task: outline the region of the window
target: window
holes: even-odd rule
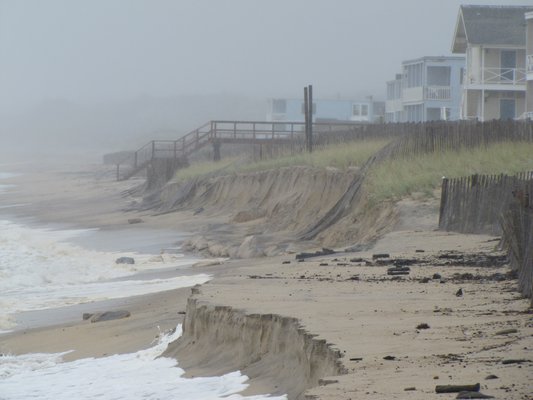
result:
[[[353,116],[360,117],[358,116],[367,117],[369,114],[369,105],[367,104],[353,104],[352,109],[352,116]]]
[[[515,74],[516,74],[515,70],[517,65],[516,58],[516,50],[502,50],[500,55],[501,75],[501,80],[507,80],[514,81],[516,78]]]
[[[465,68],[463,67],[461,67],[460,70],[460,85],[463,85],[465,72]]]
[[[427,108],[426,113],[426,121],[437,121],[441,119],[441,112],[440,108]]]
[[[451,67],[447,66],[429,66],[427,69],[427,86],[450,86],[450,81]]]
[[[286,100],[284,99],[273,99],[272,102],[272,113],[278,114],[276,113],[286,113]]]
[[[422,86],[422,76],[423,66],[420,62],[419,64],[406,65],[405,67],[404,73],[406,81],[406,87],[409,88]]]
[[[500,119],[505,120],[510,119],[514,119],[516,110],[515,101],[514,99],[500,99]]]
[[[395,94],[395,90],[394,83],[387,83],[387,100],[391,100],[395,98],[394,96]]]
[[[450,120],[450,108],[448,107],[441,107],[439,108],[435,107],[431,107],[426,109],[426,121]]]
[[[422,121],[423,109],[423,105],[421,104],[419,105],[411,105],[405,106],[406,117],[406,121],[404,122],[420,122]]]

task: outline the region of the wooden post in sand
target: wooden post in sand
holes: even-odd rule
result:
[[[308,86],[304,87],[304,111],[303,109],[304,114],[305,128],[305,148],[308,152],[308,145],[309,139],[308,141],[309,129],[309,125],[308,104]]]
[[[312,85],[308,85],[310,86],[304,87],[304,107],[305,129],[305,147],[308,152],[312,152],[313,143],[312,138],[313,111],[312,89]]]
[[[309,121],[308,143],[308,151],[311,153],[313,150],[313,92],[312,85],[308,85],[308,103],[309,111],[308,109]]]

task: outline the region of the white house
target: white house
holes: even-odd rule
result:
[[[452,47],[453,53],[466,55],[466,67],[463,79],[463,87],[461,103],[461,119],[477,119],[482,121],[494,119],[512,119],[522,117],[525,112],[526,72],[526,43],[525,12],[533,12],[533,6],[498,6],[462,5],[459,10]]]

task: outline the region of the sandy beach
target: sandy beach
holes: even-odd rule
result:
[[[132,313],[130,318],[93,324],[80,318],[87,306],[44,311],[34,320],[49,323],[0,336],[0,352],[17,354],[75,350],[64,357],[68,360],[130,352],[149,347],[160,332],[173,328],[196,307],[225,307],[240,315],[275,315],[296,319],[306,333],[326,342],[340,355],[343,374],[323,377],[317,382],[298,369],[305,361],[294,362],[301,354],[290,350],[295,341],[287,336],[283,351],[251,361],[238,347],[239,341],[218,342],[208,335],[193,342],[187,333],[166,354],[174,356],[190,376],[216,375],[239,370],[253,379],[247,393],[289,394],[289,398],[344,399],[408,399],[455,398],[453,394],[435,394],[435,385],[481,383],[481,392],[499,399],[530,399],[533,392],[533,317],[528,300],[522,298],[516,290],[516,280],[507,277],[508,267],[485,265],[484,255],[498,256],[496,238],[482,235],[464,235],[437,231],[437,203],[407,200],[397,205],[398,218],[392,230],[366,251],[345,253],[341,248],[334,254],[297,261],[294,254],[252,259],[220,261],[193,267],[194,272],[211,274],[214,279],[193,290],[186,288],[89,305],[93,311],[109,308],[126,309]],[[155,216],[152,211],[133,211],[132,206],[137,200],[131,190],[141,181],[115,182],[108,167],[92,166],[72,168],[58,167],[44,171],[27,170],[6,182],[16,184],[16,188],[2,194],[1,205],[24,204],[5,210],[5,214],[21,221],[77,228],[97,228],[109,232],[133,229],[138,232],[132,239],[142,247],[143,236],[155,246],[154,232],[164,232],[159,241],[165,246],[173,229],[179,241],[212,223],[208,216],[195,217],[192,210]],[[411,260],[409,275],[388,276],[387,271],[394,259]],[[458,263],[439,257],[444,254],[458,254]],[[230,216],[217,213],[213,220],[226,221]],[[390,255],[380,262],[374,255],[384,253]],[[128,219],[141,218],[143,223],[129,224]],[[528,360],[506,364],[504,360]],[[224,331],[224,325],[217,325],[215,329]]]

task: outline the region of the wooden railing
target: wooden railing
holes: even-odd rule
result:
[[[293,145],[303,140],[304,122],[276,121],[237,121],[213,120],[188,133],[177,140],[153,140],[147,143],[117,164],[117,179],[127,179],[144,168],[154,159],[176,159],[181,158],[185,159],[209,143],[258,144],[286,144]],[[313,129],[316,135],[348,130],[361,125],[361,123],[347,122],[334,122],[330,123],[313,123]],[[125,164],[132,165],[131,169],[121,175],[120,166]]]
[[[484,68],[484,84],[508,84],[510,85],[525,84],[526,80],[526,70],[522,68]]]

